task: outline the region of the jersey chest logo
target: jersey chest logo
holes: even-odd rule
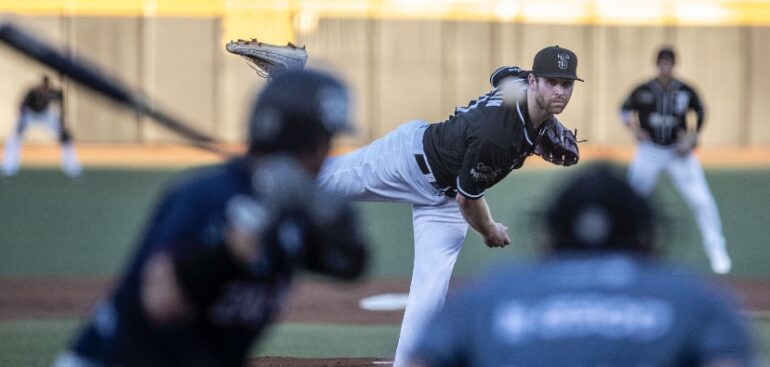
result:
[[[690,93],[683,91],[677,91],[675,95],[675,110],[677,114],[685,114],[688,108],[690,100]]]
[[[474,181],[481,182],[490,182],[494,180],[502,171],[502,169],[492,167],[487,165],[480,161],[475,167],[471,169],[470,174]]]

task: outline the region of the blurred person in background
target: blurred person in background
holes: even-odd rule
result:
[[[655,188],[661,172],[666,171],[675,186],[692,210],[699,229],[704,249],[710,262],[711,269],[718,274],[728,273],[731,269],[731,260],[727,252],[718,208],[708,186],[701,163],[693,153],[705,119],[705,113],[703,103],[694,89],[674,76],[674,68],[676,64],[676,55],[673,49],[664,46],[657,54],[656,63],[658,70],[656,77],[636,87],[622,104],[621,113],[623,123],[632,131],[638,142],[637,150],[629,166],[628,179],[636,191],[644,196],[650,196]],[[698,118],[695,127],[688,128],[687,112],[693,110]]]
[[[118,366],[243,366],[252,346],[280,309],[298,268],[345,279],[353,279],[363,274],[367,252],[356,222],[355,214],[347,203],[319,190],[314,179],[330,147],[334,134],[349,129],[349,101],[347,87],[335,77],[318,71],[287,71],[276,76],[259,95],[251,111],[249,123],[249,152],[224,163],[200,169],[168,188],[159,203],[122,278],[107,299],[100,303],[83,329],[79,331],[70,348],[56,360],[55,367]]]
[[[732,296],[695,273],[663,264],[656,256],[654,213],[646,200],[635,192],[613,166],[595,163],[572,175],[565,186],[551,195],[544,214],[547,239],[542,257],[534,262],[506,265],[461,290],[449,299],[445,307],[423,332],[413,357],[413,366],[519,366],[694,366],[731,367],[746,366],[753,362],[753,351],[746,323],[739,313],[739,306]]]
[[[82,170],[74,146],[72,136],[65,124],[63,109],[64,103],[62,91],[53,87],[48,76],[44,75],[39,85],[32,88],[27,92],[20,106],[19,117],[14,131],[8,138],[5,143],[2,171],[2,176],[12,176],[18,173],[20,166],[20,155],[23,143],[23,134],[30,125],[36,123],[44,125],[57,135],[61,148],[62,171],[68,176],[73,178],[80,177]]]

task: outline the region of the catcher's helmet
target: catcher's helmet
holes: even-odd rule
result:
[[[627,182],[607,163],[600,163],[587,166],[563,188],[558,193],[546,213],[546,218],[552,240],[551,245],[556,250],[627,250],[646,253],[653,251],[653,212],[647,201],[635,192]]]
[[[351,130],[349,117],[350,103],[347,87],[339,79],[325,72],[312,70],[290,70],[277,75],[257,96],[249,117],[249,151],[265,153],[283,151],[294,153],[312,150],[320,143],[331,138],[335,133]]]

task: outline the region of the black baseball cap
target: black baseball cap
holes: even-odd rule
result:
[[[532,74],[539,77],[562,78],[576,80],[583,82],[583,80],[577,76],[576,72],[578,64],[578,60],[576,54],[570,50],[557,45],[544,48],[537,53],[534,58],[532,70]]]
[[[350,116],[351,103],[348,88],[339,78],[325,71],[305,69],[306,70],[289,70],[276,75],[272,80],[257,96],[249,117],[249,139],[250,151],[269,152],[282,150],[296,152],[311,149],[324,139],[328,139],[336,133],[352,131]]]

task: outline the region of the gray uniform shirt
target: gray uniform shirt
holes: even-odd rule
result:
[[[415,357],[431,366],[605,366],[696,366],[711,358],[727,356],[746,361],[750,354],[749,336],[737,306],[729,296],[692,274],[668,268],[653,262],[622,254],[584,255],[554,257],[539,263],[512,267],[492,274],[451,298],[432,324],[423,332]]]

